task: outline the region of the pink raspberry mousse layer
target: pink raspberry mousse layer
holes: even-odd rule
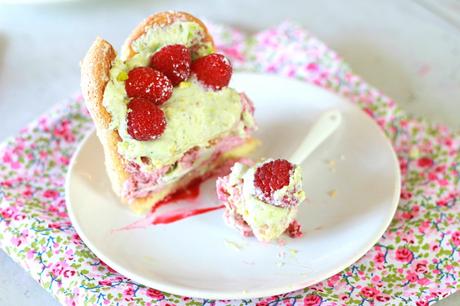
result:
[[[268,160],[256,165],[253,162],[237,163],[233,166],[229,175],[218,178],[216,183],[217,195],[219,199],[226,207],[224,214],[225,221],[229,226],[234,228],[246,237],[255,235],[258,240],[267,242],[277,239],[281,234],[286,233],[293,238],[297,238],[302,236],[301,227],[299,223],[294,219],[299,205],[305,198],[304,193],[302,189],[300,168],[296,165],[292,165],[292,169],[288,167],[286,172],[289,176],[283,186],[271,191],[269,198],[261,196],[261,190],[255,181],[255,174],[259,168],[263,166],[267,163],[273,163],[273,160]],[[279,180],[280,172],[267,172],[265,178],[268,183],[272,184],[271,179]]]
[[[211,150],[207,149],[203,149],[193,148],[183,155],[183,157],[173,165],[168,165],[151,172],[143,172],[137,164],[131,163],[124,167],[131,175],[124,185],[123,192],[123,196],[129,200],[133,200],[137,198],[141,198],[149,195],[150,193],[159,191],[164,187],[178,180],[180,172],[180,178],[187,174],[191,175],[196,174],[197,171],[205,173],[208,168],[212,168],[213,164],[218,160],[221,155],[243,144],[247,140],[237,136],[228,136],[221,139]],[[175,176],[173,172],[178,172]]]

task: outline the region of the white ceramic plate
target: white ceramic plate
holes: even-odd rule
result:
[[[254,102],[259,129],[256,135],[263,143],[256,156],[289,158],[305,135],[313,121],[325,110],[338,107],[343,113],[342,127],[315,151],[303,165],[304,186],[308,199],[300,208],[298,219],[303,226],[304,236],[299,239],[285,238],[286,245],[258,243],[254,238],[245,239],[224,224],[221,210],[183,220],[175,223],[125,231],[111,231],[140,219],[122,205],[112,191],[104,169],[102,148],[94,132],[84,141],[72,160],[66,183],[66,192],[69,215],[77,231],[88,247],[107,264],[124,275],[142,284],[175,294],[212,299],[230,299],[260,297],[288,292],[314,284],[331,276],[355,262],[373,246],[385,231],[395,213],[400,193],[400,175],[397,159],[389,142],[376,124],[366,115],[344,98],[303,82],[271,75],[236,73],[231,84],[238,90],[245,91]],[[185,203],[193,206],[217,204],[213,179],[203,185],[198,203]],[[335,161],[335,168],[328,161]]]

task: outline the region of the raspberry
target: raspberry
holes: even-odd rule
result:
[[[228,85],[232,74],[232,67],[228,59],[224,56],[220,54],[209,54],[209,55],[199,58],[193,62],[191,68],[192,72],[197,78],[199,80],[207,86],[215,90],[218,90]]]
[[[147,99],[159,105],[160,105],[167,101],[171,96],[173,87],[170,80],[162,73],[149,67],[138,67],[131,70],[128,74],[128,78],[125,83],[125,87],[128,97],[134,98],[134,97]]]
[[[291,171],[294,167],[289,161],[285,160],[277,159],[279,160],[270,161],[263,164],[262,166],[258,167],[255,173],[254,180],[255,187],[261,190],[265,198],[270,199],[273,192],[280,189],[289,184]]]
[[[177,85],[181,82],[189,78],[191,69],[191,54],[189,49],[183,45],[179,44],[174,45],[169,45],[162,48],[157,52],[153,55],[150,61],[150,66],[166,75],[170,80],[173,86]]]
[[[166,127],[166,120],[163,111],[156,105],[147,99],[141,98],[133,98],[128,105],[128,109],[129,109],[127,118],[128,132],[130,136],[137,140],[142,141],[154,140],[160,136],[164,131]]]
[[[299,238],[303,236],[302,228],[300,223],[297,222],[299,221],[293,220],[289,225],[287,229],[286,228],[286,233],[292,238]]]

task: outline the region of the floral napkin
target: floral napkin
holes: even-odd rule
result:
[[[117,273],[95,256],[82,242],[70,223],[65,207],[64,183],[69,161],[80,141],[92,128],[92,123],[80,97],[58,106],[25,128],[15,137],[0,145],[0,246],[4,250],[63,304],[74,305],[136,304],[141,305],[243,305],[257,303],[261,305],[351,305],[396,304],[429,305],[460,289],[460,205],[459,201],[460,185],[460,135],[443,126],[407,117],[393,101],[355,75],[337,54],[302,28],[290,23],[284,23],[250,37],[234,29],[214,25],[210,27],[220,50],[231,58],[236,69],[278,74],[289,77],[301,79],[342,95],[358,105],[381,126],[391,140],[399,158],[403,180],[401,199],[395,218],[382,238],[371,250],[353,265],[328,279],[308,288],[268,298],[241,300],[215,301],[176,296],[143,286]]]

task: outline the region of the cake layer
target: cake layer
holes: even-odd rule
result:
[[[210,147],[204,148],[195,147],[186,152],[178,161],[171,165],[165,166],[150,172],[144,172],[136,163],[130,163],[126,165],[126,169],[131,175],[125,183],[123,187],[123,192],[122,196],[130,201],[136,198],[144,197],[155,191],[160,189],[169,184],[173,184],[183,176],[193,171],[198,168],[202,168],[220,158],[224,153],[229,151],[244,144],[248,139],[236,136],[226,136],[218,141]]]
[[[235,162],[239,161],[254,150],[260,143],[256,140],[251,138],[245,140],[243,143],[221,154],[216,158],[209,159],[195,169],[182,176],[176,181],[170,184],[166,184],[152,192],[148,193],[148,195],[144,197],[138,197],[133,201],[131,203],[131,209],[138,213],[144,213],[150,210],[155,204],[163,199],[170,194],[187,186],[190,182],[196,178],[208,177],[213,175],[220,176],[228,174],[228,170]]]

